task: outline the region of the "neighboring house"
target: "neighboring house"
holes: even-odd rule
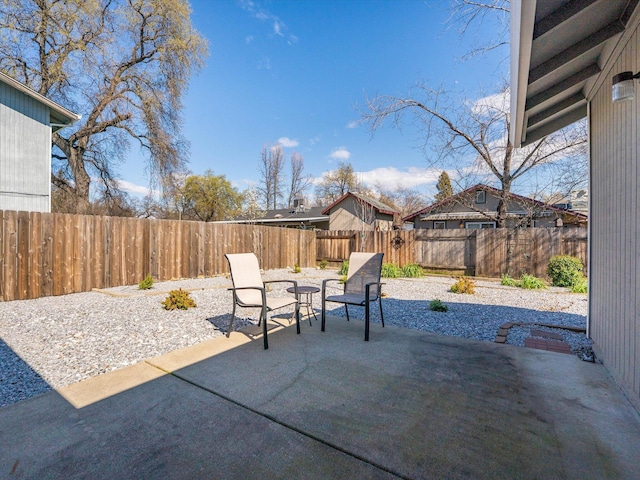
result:
[[[514,147],[525,146],[581,118],[588,118],[590,175],[589,200],[589,309],[587,327],[597,355],[627,393],[628,397],[640,411],[640,222],[640,134],[640,87],[634,77],[640,69],[640,0],[604,0],[567,2],[559,0],[513,0],[511,4],[511,122],[510,139]],[[623,102],[613,101],[613,93],[635,95]]]
[[[403,221],[413,223],[415,229],[448,229],[471,228],[496,228],[496,217],[501,191],[486,185],[479,184],[403,218]],[[587,216],[567,209],[542,203],[530,198],[510,193],[507,205],[507,228],[578,226],[587,226]]]
[[[378,201],[357,193],[349,192],[341,197],[332,204],[322,210],[322,215],[329,215],[329,230],[351,230],[388,231],[393,229],[400,217],[400,213],[384,203]]]
[[[322,213],[323,207],[308,207],[297,201],[294,207],[266,211],[260,218],[250,219],[240,217],[228,223],[241,223],[302,229],[306,230],[319,229],[325,230],[329,229],[329,216]]]
[[[70,125],[81,117],[43,96],[21,83],[0,72],[0,210],[13,210],[51,212],[51,166],[52,132]]]

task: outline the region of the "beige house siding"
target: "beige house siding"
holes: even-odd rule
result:
[[[640,38],[636,25],[635,30],[611,69],[604,74],[605,80],[590,100],[591,209],[590,224],[590,286],[589,327],[596,351],[621,384],[626,388],[633,403],[640,409],[640,297],[638,293],[640,274],[639,244],[640,232],[640,168],[639,164],[640,142],[639,126],[640,106],[640,85],[635,81],[636,97],[635,101],[613,104],[611,98],[611,78],[619,72],[640,70]]]
[[[360,217],[356,203],[352,196],[343,200],[340,204],[333,208],[330,213],[329,230],[362,230],[371,231],[375,230],[384,231],[392,230],[393,224],[393,216],[379,213],[373,210],[367,216],[367,222],[363,222]]]

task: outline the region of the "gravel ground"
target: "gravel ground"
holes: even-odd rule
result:
[[[0,302],[0,407],[94,376],[134,364],[142,360],[226,334],[231,307],[230,280],[223,277],[157,283],[148,291],[140,291],[135,285],[85,293],[12,302]],[[497,281],[476,281],[475,295],[455,294],[448,291],[453,282],[452,278],[431,276],[421,279],[385,279],[383,306],[386,324],[492,342],[500,326],[507,322],[585,327],[588,296],[568,293],[566,289],[552,288],[542,291],[531,291],[501,286]],[[264,272],[264,280],[296,279],[300,285],[320,285],[323,278],[339,277],[335,271],[305,269],[296,276],[285,269]],[[189,290],[198,307],[185,311],[165,311],[160,304],[168,291],[177,288]],[[576,354],[592,345],[585,335],[551,328],[562,336]],[[258,321],[259,310],[241,308],[237,314],[244,317],[234,322],[234,330]],[[512,327],[506,343],[523,346],[530,327]],[[438,298],[450,308],[445,314],[429,310],[429,301]],[[313,296],[314,308],[320,309],[320,294]],[[353,317],[362,318],[363,309],[353,308]],[[343,315],[344,307],[334,304],[336,314]],[[372,311],[372,322],[380,321],[375,307]]]

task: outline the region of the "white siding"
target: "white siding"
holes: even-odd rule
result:
[[[0,83],[0,210],[50,211],[51,130],[49,123],[49,107],[1,82]]]
[[[611,98],[611,77],[626,70],[637,72],[640,68],[640,40],[637,28],[610,71],[604,73],[606,80],[591,99],[591,205],[590,228],[591,253],[590,288],[590,334],[605,364],[628,392],[633,403],[640,409],[640,297],[638,293],[640,270],[639,242],[640,234],[640,168],[639,164],[640,140],[639,128],[640,106],[640,85],[636,82],[636,100],[613,105]]]

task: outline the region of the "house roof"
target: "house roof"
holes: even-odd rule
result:
[[[44,96],[20,82],[5,74],[0,71],[0,81],[10,86],[28,96],[49,107],[50,117],[50,123],[54,131],[72,124],[81,118],[81,115],[74,113],[62,106]]]
[[[331,210],[347,198],[351,196],[361,200],[370,205],[376,210],[380,213],[384,214],[393,215],[400,213],[392,207],[379,201],[358,193],[348,192],[342,196],[330,205],[322,210],[322,214],[329,214]]]
[[[587,116],[587,101],[594,89],[610,79],[600,73],[608,71],[620,48],[625,29],[630,24],[640,0],[512,0],[510,5],[511,11],[511,123],[510,140],[517,147],[526,145]]]
[[[403,221],[415,221],[416,217],[420,217],[429,215],[429,220],[442,220],[440,213],[438,218],[433,218],[429,214],[448,204],[461,202],[461,199],[467,198],[478,190],[484,190],[497,196],[501,194],[501,190],[482,184],[478,184],[457,194],[422,209],[403,218]],[[531,198],[512,193],[509,193],[509,198],[518,202],[531,205],[560,213],[575,215],[578,218],[586,220],[588,217],[584,214],[550,205]],[[508,214],[517,215],[521,212],[509,212]],[[450,220],[452,214],[446,214]]]
[[[329,216],[322,214],[323,207],[306,207],[304,208],[291,208],[268,210],[263,217],[255,219],[248,219],[240,217],[235,220],[225,223],[299,223],[303,222],[310,223],[316,223],[329,221]]]

